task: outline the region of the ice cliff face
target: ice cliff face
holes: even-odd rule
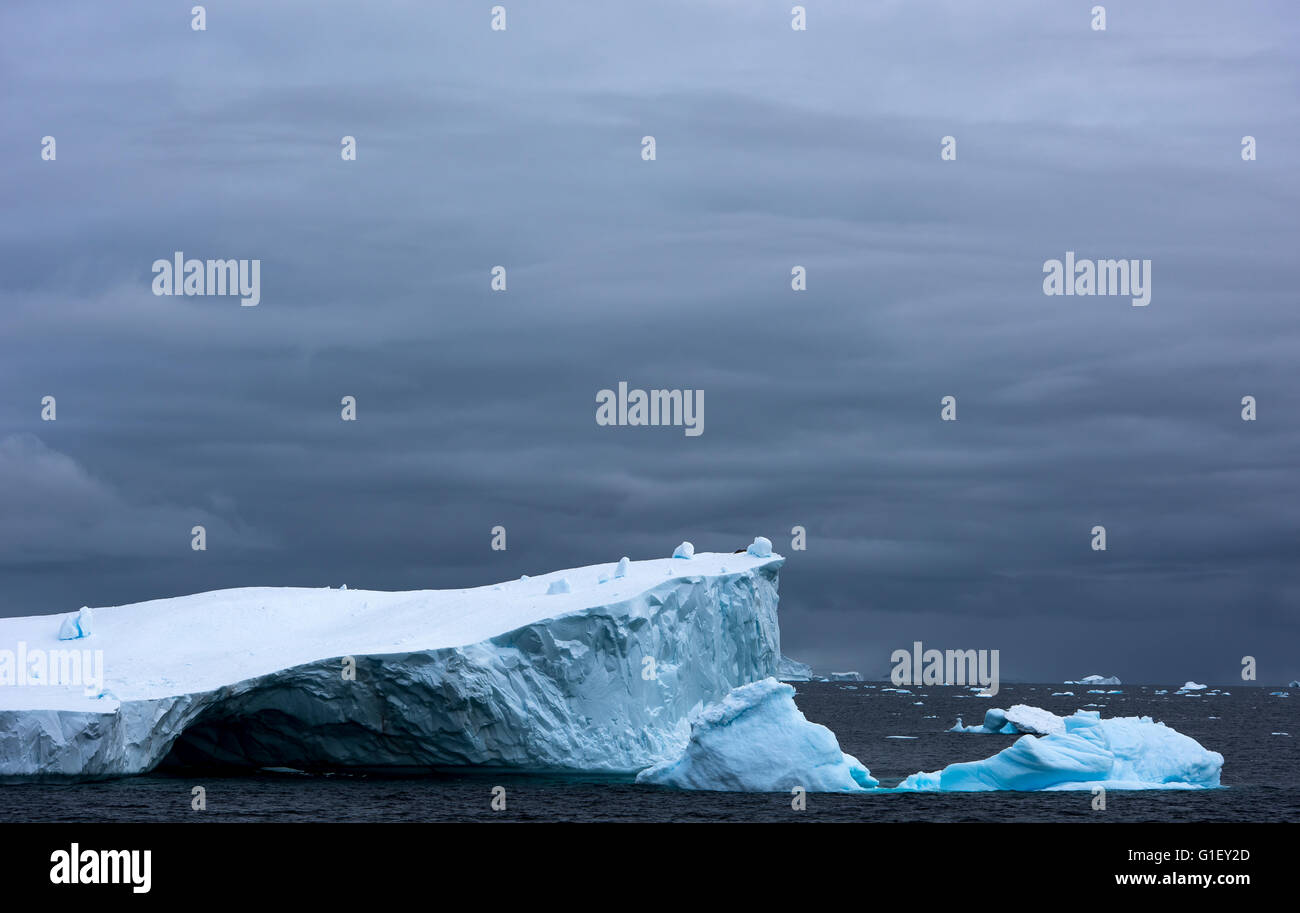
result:
[[[775,673],[780,655],[777,612],[779,556],[698,554],[688,559],[631,562],[624,576],[610,581],[613,565],[568,570],[476,590],[399,593],[321,589],[243,589],[96,610],[94,634],[72,642],[76,649],[103,649],[104,687],[95,694],[49,684],[22,686],[0,666],[0,776],[15,778],[123,776],[148,771],[163,761],[290,767],[415,768],[479,764],[541,769],[635,771],[680,753],[688,740],[688,714],[737,687]],[[0,649],[58,649],[58,617],[0,618]],[[568,592],[551,585],[560,578],[570,582]]]

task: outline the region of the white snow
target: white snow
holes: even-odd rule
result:
[[[1060,733],[1065,731],[1064,718],[1043,709],[1020,704],[1013,706],[1005,712],[1005,719],[1023,733],[1037,735],[1048,735],[1054,733]]]
[[[1043,735],[1064,731],[1064,719],[1043,709],[1017,703],[1007,710],[992,708],[986,711],[983,725],[963,726],[961,716],[949,731],[988,734],[1030,734]]]
[[[1097,785],[1109,789],[1189,789],[1218,787],[1223,758],[1218,752],[1208,751],[1193,739],[1147,717],[1132,717],[1101,720],[1098,712],[1079,711],[1063,720],[1064,730],[1044,736],[1024,735],[1009,747],[988,759],[953,764],[939,771],[914,774],[900,783],[896,789],[934,791],[1050,790],[1089,789]]]
[[[739,687],[692,718],[689,744],[678,758],[654,766],[638,774],[636,782],[700,790],[790,793],[797,786],[808,792],[860,792],[879,785],[866,768],[854,758],[841,752],[835,735],[825,727],[808,721],[794,703],[795,688],[771,678]]]
[[[338,766],[413,767],[490,764],[538,769],[636,771],[679,752],[687,739],[686,717],[698,705],[723,698],[732,688],[773,674],[780,654],[776,612],[779,557],[700,553],[689,562],[670,559],[628,562],[624,577],[599,585],[608,565],[577,568],[473,589],[411,592],[259,587],[224,590],[94,610],[95,630],[76,647],[103,651],[104,697],[87,696],[80,687],[18,685],[0,662],[0,776],[115,776],[153,769],[180,737],[202,756],[256,766]],[[59,649],[56,616],[0,618],[0,650]],[[656,677],[643,678],[643,657],[655,658]],[[355,661],[355,679],[344,678],[348,657]],[[570,586],[546,596],[561,579]]]

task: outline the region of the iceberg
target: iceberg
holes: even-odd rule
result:
[[[762,792],[789,792],[798,786],[809,792],[863,792],[878,786],[878,782],[856,758],[841,752],[836,736],[826,727],[808,721],[794,703],[795,688],[771,677],[732,690],[725,698],[706,707],[692,718],[689,742],[680,756],[639,772],[636,782],[695,790]]]
[[[813,680],[813,672],[811,666],[783,655],[778,658],[776,678],[781,681],[807,682]]]
[[[148,772],[163,763],[225,764],[248,768],[423,770],[446,766],[489,765],[531,770],[611,771],[630,774],[680,754],[688,742],[690,713],[776,671],[780,653],[777,607],[780,556],[696,553],[690,561],[666,559],[619,563],[623,574],[601,585],[608,563],[464,590],[389,592],[327,588],[239,588],[94,610],[94,646],[103,651],[103,689],[91,697],[80,687],[18,685],[0,660],[0,777],[21,779],[114,777]],[[54,617],[0,618],[0,654],[25,641],[27,649],[59,649]]]
[[[1097,786],[1115,790],[1161,789],[1198,789],[1219,787],[1223,755],[1205,749],[1197,741],[1147,717],[1101,719],[1097,711],[1080,711],[1062,719],[1063,730],[1042,736],[1026,735],[989,759],[952,764],[939,771],[911,774],[895,788],[900,791],[1089,790]]]
[[[832,672],[828,674],[815,673],[809,664],[803,663],[785,656],[780,656],[775,677],[780,681],[797,682],[859,682],[863,680],[861,674],[855,671],[841,672]]]
[[[1064,722],[1062,718],[1048,711],[1019,703],[1006,710],[991,708],[986,712],[983,724],[976,726],[963,726],[961,716],[949,731],[990,734],[1025,734],[1044,735],[1064,731]]]
[[[1204,684],[1199,684],[1192,681],[1188,681],[1178,690],[1181,694],[1183,692],[1200,691],[1206,689],[1208,686]]]
[[[1086,676],[1079,680],[1063,682],[1064,684],[1085,685],[1106,685],[1113,686],[1123,684],[1118,678],[1113,676],[1109,677],[1094,674]]]

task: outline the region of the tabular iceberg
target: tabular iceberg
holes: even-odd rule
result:
[[[1093,674],[1084,677],[1076,681],[1068,681],[1063,684],[1119,685],[1122,683],[1118,677],[1104,677],[1098,674]]]
[[[708,706],[692,718],[689,744],[679,757],[640,772],[636,782],[699,790],[761,792],[789,792],[797,786],[808,792],[862,792],[879,784],[857,759],[840,751],[837,739],[828,728],[808,721],[794,703],[795,688],[770,677],[735,689],[719,702]]]
[[[395,592],[292,588],[243,588],[95,610],[93,633],[60,646],[58,617],[0,618],[0,776],[16,778],[121,776],[149,771],[163,760],[297,768],[345,767],[425,769],[438,766],[499,765],[531,769],[637,771],[679,753],[687,741],[689,713],[775,671],[780,654],[777,606],[779,555],[757,557],[751,553],[631,562],[588,567],[467,590]],[[89,696],[76,686],[21,685],[2,659],[21,644],[25,650],[102,649],[104,688]]]
[[[776,678],[781,681],[790,681],[805,682],[813,680],[813,670],[809,664],[803,663],[783,655],[778,660]]]
[[[940,771],[914,774],[898,785],[899,790],[941,791],[1046,790],[1090,789],[1098,785],[1108,789],[1190,789],[1219,787],[1223,756],[1207,750],[1193,739],[1147,717],[1101,719],[1097,711],[1079,711],[1063,720],[1063,731],[1039,737],[1028,734],[994,756],[984,760],[952,764]]]

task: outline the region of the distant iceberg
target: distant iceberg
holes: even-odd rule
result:
[[[1115,686],[1123,684],[1118,677],[1111,676],[1107,678],[1100,675],[1093,674],[1076,681],[1067,681],[1063,684],[1082,685],[1102,685]]]
[[[1199,691],[1207,688],[1208,686],[1204,684],[1199,684],[1192,681],[1188,681],[1178,690],[1182,692]]]
[[[1064,730],[1043,736],[1025,736],[989,759],[952,764],[937,772],[911,774],[895,788],[902,791],[1088,790],[1097,786],[1115,790],[1218,788],[1224,758],[1218,752],[1208,751],[1193,739],[1147,717],[1131,717],[1102,720],[1096,711],[1080,711],[1062,720]]]
[[[841,672],[832,672],[828,674],[815,673],[809,664],[803,663],[782,655],[779,659],[775,676],[779,681],[794,682],[859,682],[863,680],[861,674],[855,671]]]
[[[639,772],[636,782],[696,790],[761,792],[789,792],[797,786],[809,792],[862,792],[878,786],[878,782],[856,758],[841,752],[836,737],[827,727],[807,721],[794,702],[795,688],[770,677],[732,690],[722,701],[707,706],[691,720],[690,740],[681,756]]]
[[[775,677],[780,681],[792,682],[805,682],[813,680],[813,670],[809,664],[803,663],[781,654],[778,660]]]

